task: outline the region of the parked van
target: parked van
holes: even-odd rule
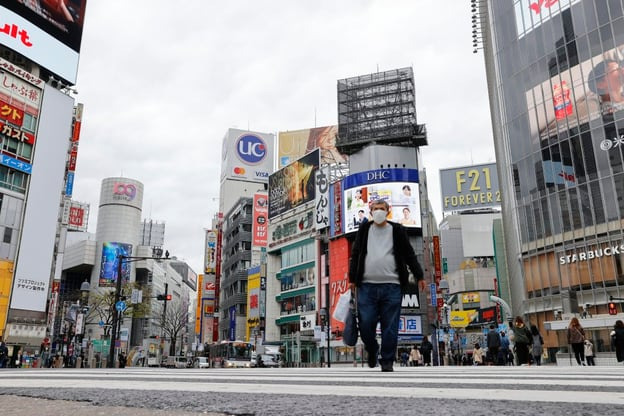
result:
[[[167,359],[166,363],[166,367],[171,368],[186,368],[187,366],[187,357],[181,356],[168,356]]]

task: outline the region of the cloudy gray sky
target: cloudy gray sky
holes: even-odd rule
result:
[[[408,66],[415,70],[417,122],[427,124],[429,144],[422,152],[429,181],[430,196],[438,221],[441,217],[438,169],[495,161],[482,53],[472,54],[470,2],[466,1],[412,0],[230,1],[188,0],[177,3],[163,0],[90,0],[87,7],[77,85],[78,101],[85,105],[73,199],[91,204],[89,231],[95,232],[101,179],[121,175],[142,181],[145,186],[143,217],[166,222],[165,247],[200,273],[203,262],[204,228],[209,227],[218,205],[221,140],[229,127],[269,132],[310,128],[337,123],[336,86],[337,79]]]

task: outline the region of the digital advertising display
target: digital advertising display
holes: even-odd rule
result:
[[[388,216],[388,220],[401,224],[407,227],[421,227],[418,171],[414,169],[380,169],[354,174],[344,178],[342,194],[344,233],[358,231],[359,225],[372,220],[370,206],[373,201],[381,199],[386,201],[390,207],[390,212]]]
[[[602,118],[605,123],[612,122],[616,113],[624,110],[624,71],[621,66],[624,59],[624,43],[558,73],[549,79],[527,90],[525,94],[527,103],[531,138],[534,145],[542,145],[558,134],[580,128],[583,130],[590,121]],[[609,152],[621,146],[622,139],[617,134],[612,137],[605,137],[599,144],[599,151]],[[555,175],[562,173],[557,167]]]
[[[268,212],[269,218],[273,218],[290,210],[311,201],[315,201],[315,175],[319,168],[319,149],[317,149],[273,174],[269,178],[269,207]]]
[[[0,43],[44,67],[54,74],[73,85],[76,81],[80,47],[86,6],[86,0],[51,0],[29,1],[5,0],[0,8],[0,28],[5,27],[0,32]]]
[[[317,148],[321,149],[321,164],[330,164],[343,163],[347,161],[347,156],[340,153],[336,147],[336,137],[338,133],[338,125],[327,126],[293,131],[281,132],[278,133],[278,157],[279,169],[289,164]]]
[[[112,287],[116,285],[118,275],[120,255],[125,256],[132,256],[132,245],[118,242],[104,242],[102,247],[101,270],[100,268],[99,285],[101,287]],[[121,273],[123,278],[122,283],[130,281],[131,263],[123,261],[121,267]]]

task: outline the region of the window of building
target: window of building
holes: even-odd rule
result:
[[[17,155],[28,160],[31,160],[32,156],[32,150],[33,146],[32,145],[28,143],[20,142],[18,145]]]
[[[11,243],[12,235],[13,230],[10,228],[9,227],[5,227],[3,239],[3,242],[9,244]]]
[[[28,131],[33,133],[36,131],[37,117],[34,116],[27,113],[24,114],[24,115],[22,127],[21,128]]]

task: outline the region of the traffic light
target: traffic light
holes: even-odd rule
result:
[[[171,301],[172,297],[172,295],[171,294],[163,295],[165,294],[161,294],[157,295],[157,300],[164,301]]]
[[[615,302],[609,302],[608,305],[608,311],[609,315],[617,315],[617,307]]]

